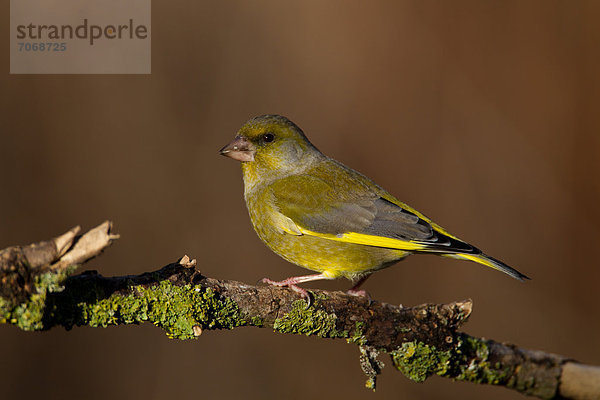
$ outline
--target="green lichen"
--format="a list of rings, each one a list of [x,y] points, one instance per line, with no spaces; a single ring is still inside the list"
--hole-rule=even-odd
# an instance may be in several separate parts
[[[433,374],[450,377],[456,380],[495,385],[506,383],[513,375],[512,367],[504,367],[498,362],[492,364],[488,358],[490,352],[487,341],[464,334],[459,334],[457,338],[457,347],[446,351],[438,350],[434,347],[417,341],[404,343],[398,350],[390,352],[395,367],[411,379],[420,382],[424,381],[427,377]]]
[[[361,353],[359,359],[361,368],[366,375],[367,379],[365,383],[365,387],[374,391],[375,391],[376,387],[376,381],[377,375],[379,375],[384,367],[384,363],[378,360],[379,350],[373,347],[369,346],[362,346],[362,344],[359,348]]]
[[[4,298],[0,297],[0,323],[7,323],[11,316],[12,306],[9,302],[4,299]]]
[[[339,337],[345,337],[348,335],[347,331],[338,331],[336,328],[336,322],[337,318],[335,314],[327,314],[324,310],[319,310],[314,307],[307,307],[305,300],[297,300],[292,305],[292,310],[281,318],[276,319],[273,326],[274,330],[283,333],[290,333],[306,335],[306,336],[313,335],[332,338]]]
[[[194,327],[204,329],[230,329],[234,327],[249,324],[242,316],[236,303],[219,295],[210,289],[191,285],[178,286],[168,280],[157,281],[161,278],[156,274],[157,283],[149,286],[137,285],[131,280],[118,290],[112,286],[77,277],[67,279],[76,266],[63,270],[54,270],[41,274],[35,278],[32,292],[27,300],[21,304],[11,305],[6,299],[0,298],[0,323],[9,323],[14,324],[25,330],[44,330],[60,324],[68,329],[74,326],[106,327],[110,325],[139,323],[148,321],[164,329],[169,337],[183,339],[195,338]],[[254,318],[251,322],[255,325],[263,324],[261,318]]]
[[[129,294],[124,295],[119,293],[104,297],[99,293],[92,293],[92,298],[77,303],[73,321],[65,321],[67,326],[72,325],[86,325],[94,327],[106,327],[111,325],[139,323],[148,321],[165,330],[170,338],[183,339],[195,338],[194,326],[198,326],[204,329],[229,329],[248,324],[242,316],[236,303],[230,299],[223,298],[217,294],[213,290],[191,285],[178,286],[167,280],[163,280],[156,284],[148,287],[140,286],[131,286]]]
[[[453,361],[454,367],[454,379],[459,380],[496,385],[506,382],[513,374],[511,367],[502,367],[500,363],[491,364],[488,359],[489,355],[489,348],[487,342],[484,340],[472,337],[468,335],[463,334],[458,337],[458,346]]]
[[[61,292],[64,288],[63,284],[67,278],[76,268],[75,265],[65,269],[46,272],[35,276],[32,291],[27,300],[20,304],[11,304],[7,300],[0,298],[0,323],[9,323],[14,324],[24,330],[30,331],[43,329],[46,306],[46,301],[49,294]]]
[[[260,317],[256,316],[253,316],[251,319],[251,325],[257,327],[262,327],[264,324],[264,319]]]
[[[365,382],[365,388],[370,389],[373,391],[377,390],[376,389],[376,379],[369,376]]]
[[[357,344],[360,346],[366,345],[367,341],[367,340],[364,335],[364,329],[365,323],[361,321],[356,321],[355,323],[355,327],[350,336],[346,339],[348,343],[352,343]]]
[[[451,351],[439,351],[434,347],[418,341],[404,342],[401,347],[390,353],[394,366],[407,377],[417,382],[424,382],[428,376],[435,374],[444,375],[450,369]]]

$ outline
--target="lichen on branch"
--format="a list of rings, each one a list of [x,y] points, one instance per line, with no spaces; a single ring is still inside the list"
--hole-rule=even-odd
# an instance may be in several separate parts
[[[75,326],[102,327],[150,322],[161,328],[173,339],[197,339],[205,330],[230,329],[245,326],[268,328],[280,333],[318,336],[322,338],[341,339],[359,346],[361,366],[367,377],[366,387],[374,389],[377,375],[384,366],[378,357],[382,352],[390,355],[394,367],[414,381],[422,382],[434,374],[456,380],[504,386],[526,394],[548,399],[567,393],[578,393],[579,387],[572,382],[585,374],[600,377],[600,371],[594,368],[569,368],[568,380],[562,375],[563,365],[575,365],[564,357],[473,337],[457,331],[468,318],[472,310],[472,302],[468,300],[439,305],[428,304],[412,307],[396,306],[338,292],[311,290],[314,300],[310,306],[294,292],[286,288],[248,285],[240,282],[219,280],[203,276],[187,256],[158,270],[135,276],[105,277],[93,270],[73,275],[79,265],[98,255],[119,236],[111,233],[111,224],[106,222],[81,236],[78,227],[52,240],[27,246],[16,246],[0,251],[0,323],[12,324],[24,330],[46,330],[59,325],[69,329]]]

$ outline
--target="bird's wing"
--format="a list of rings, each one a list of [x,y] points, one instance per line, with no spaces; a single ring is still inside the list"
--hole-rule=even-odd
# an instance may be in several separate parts
[[[289,177],[275,183],[269,187],[280,216],[274,220],[283,225],[279,228],[286,233],[310,235],[332,240],[410,251],[419,251],[449,253],[480,253],[477,249],[447,234],[440,228],[390,196],[383,196],[360,185],[343,190],[320,178],[304,175]]]

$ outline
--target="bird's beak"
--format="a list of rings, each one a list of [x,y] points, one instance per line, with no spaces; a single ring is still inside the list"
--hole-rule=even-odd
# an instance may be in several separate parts
[[[220,154],[242,162],[247,162],[254,161],[254,156],[256,151],[256,147],[243,136],[236,136],[233,141],[224,147],[220,150]]]

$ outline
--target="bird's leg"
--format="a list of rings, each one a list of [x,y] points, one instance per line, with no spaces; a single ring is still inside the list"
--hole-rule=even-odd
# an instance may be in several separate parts
[[[358,281],[353,287],[349,289],[346,293],[351,295],[370,298],[369,294],[364,290],[359,289],[359,288],[370,276],[370,274],[364,276],[358,280]]]
[[[310,297],[307,291],[296,284],[317,280],[328,279],[333,279],[321,274],[314,274],[312,275],[307,275],[287,278],[287,279],[280,281],[274,281],[268,278],[263,278],[261,282],[274,286],[283,287],[287,287],[294,291],[294,292],[299,293],[302,297],[306,298],[310,305]]]

